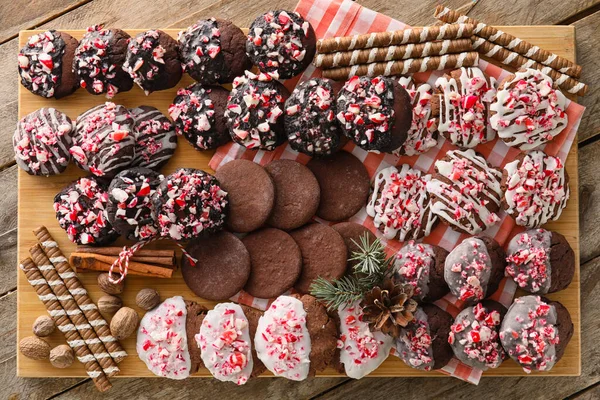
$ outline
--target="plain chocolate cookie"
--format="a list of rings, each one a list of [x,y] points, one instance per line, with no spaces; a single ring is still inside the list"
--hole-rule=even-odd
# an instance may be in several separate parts
[[[265,169],[271,177],[275,186],[275,201],[273,211],[267,222],[271,226],[279,229],[288,230],[294,229],[304,225],[310,221],[315,214],[319,205],[320,197],[320,191],[319,184],[313,173],[305,166],[293,160],[279,159],[271,162],[265,166]]]
[[[367,202],[370,190],[369,175],[366,168],[360,160],[348,152],[341,151],[327,158],[317,159],[313,158],[307,165],[316,177],[320,187],[321,196],[317,214],[320,218],[330,221],[343,221],[355,215]]]
[[[357,265],[358,261],[350,261],[354,252],[360,251],[361,240],[366,235],[368,243],[372,243],[376,240],[376,236],[368,229],[363,225],[353,222],[342,222],[334,225],[331,227],[335,230],[343,237],[347,250],[347,267],[346,274],[350,275],[354,273],[354,267]]]
[[[186,245],[186,251],[197,261],[194,266],[184,254],[182,258],[182,275],[188,287],[197,295],[205,299],[217,301],[227,300],[241,290],[246,283],[250,274],[250,257],[248,252],[240,239],[228,232],[222,231],[211,236],[195,239]]]
[[[191,362],[190,373],[192,374],[198,371],[200,367],[204,366],[201,356],[201,351],[194,336],[199,333],[202,323],[208,311],[204,306],[193,301],[185,300],[187,312],[186,319],[186,331],[187,341]]]
[[[251,377],[256,377],[264,373],[267,369],[257,355],[253,340],[256,334],[259,319],[264,313],[257,309],[243,305],[240,305],[248,321],[250,337],[252,338],[252,346],[253,368],[252,372]]]

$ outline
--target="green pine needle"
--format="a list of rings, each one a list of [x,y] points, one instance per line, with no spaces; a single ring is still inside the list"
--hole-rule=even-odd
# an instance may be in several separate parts
[[[329,281],[321,277],[316,278],[311,285],[310,290],[311,294],[325,304],[328,310],[337,310],[340,306],[350,304],[362,298],[364,290],[359,280],[353,276],[345,276],[337,280]]]
[[[353,240],[353,243],[358,247],[358,251],[353,252],[349,261],[358,261],[354,268],[355,273],[361,273],[370,275],[379,272],[384,265],[386,260],[385,248],[379,239],[370,242],[368,233],[360,237],[360,244]]]

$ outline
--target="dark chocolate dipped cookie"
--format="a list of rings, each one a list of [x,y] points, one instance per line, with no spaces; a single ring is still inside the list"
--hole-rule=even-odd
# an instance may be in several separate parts
[[[135,150],[134,158],[131,163],[131,167],[141,167],[158,170],[167,163],[177,148],[177,136],[173,125],[167,117],[154,107],[148,106],[140,106],[129,110],[134,120]]]

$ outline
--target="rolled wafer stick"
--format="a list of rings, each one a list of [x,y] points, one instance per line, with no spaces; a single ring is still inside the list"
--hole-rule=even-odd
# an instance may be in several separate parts
[[[435,55],[441,55],[453,53],[457,53],[472,50],[472,43],[469,39],[466,38],[462,39],[451,39],[435,42],[429,42],[417,44],[411,44],[356,50],[352,51],[321,54],[317,55],[314,62],[316,67],[323,68],[328,68],[364,64],[368,63],[417,58]]]
[[[440,20],[447,23],[456,23],[460,24],[469,23],[475,25],[474,34],[484,38],[495,44],[502,46],[508,49],[556,70],[561,73],[568,75],[575,78],[579,78],[581,74],[581,67],[573,62],[516,37],[495,28],[487,25],[441,5],[437,5],[434,16]]]
[[[422,72],[452,68],[468,67],[477,65],[479,58],[479,53],[475,52],[464,52],[466,53],[444,55],[399,61],[390,61],[386,63],[375,63],[328,69],[323,71],[323,77],[338,80],[345,80],[355,75],[362,76],[375,76],[382,75],[386,76],[397,75],[404,75],[410,73]]]
[[[34,289],[58,328],[64,335],[68,344],[73,350],[77,358],[84,366],[87,374],[93,381],[98,390],[102,392],[109,390],[112,386],[106,375],[72,322],[64,309],[60,304],[57,297],[53,292],[48,283],[44,278],[36,265],[31,258],[27,258],[20,263],[19,267],[24,273],[29,283]]]
[[[518,69],[525,68],[531,68],[540,70],[544,73],[552,78],[555,87],[575,95],[584,96],[588,90],[589,86],[565,74],[563,74],[549,67],[543,65],[532,59],[527,58],[517,53],[510,51],[503,47],[490,42],[483,38],[474,36],[472,39],[474,48],[481,54],[485,56],[496,60],[504,64]]]
[[[66,258],[46,228],[43,226],[33,230],[40,245],[56,269],[63,280],[69,293],[71,294],[83,312],[95,332],[108,351],[113,360],[118,363],[128,355],[117,340],[111,333],[108,325],[106,321],[99,312],[96,305],[89,297],[85,288],[68,263]]]
[[[110,377],[118,373],[119,369],[102,342],[72,296],[68,291],[65,284],[48,258],[39,244],[35,244],[29,251],[34,262],[54,293],[57,297],[59,302],[75,326],[93,355],[101,366],[105,374]]]
[[[411,28],[403,30],[388,32],[377,32],[352,36],[342,37],[338,37],[320,40],[317,44],[317,50],[319,54],[353,50],[404,44],[429,42],[438,40],[466,38],[470,37],[473,33],[474,26],[470,24],[447,24],[447,25],[416,28]]]

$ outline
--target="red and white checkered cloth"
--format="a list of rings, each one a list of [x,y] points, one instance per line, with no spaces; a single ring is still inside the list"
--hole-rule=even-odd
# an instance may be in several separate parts
[[[403,23],[364,7],[351,0],[300,0],[295,9],[312,24],[318,39],[340,36],[404,29],[409,26]],[[371,177],[379,170],[392,165],[408,164],[428,173],[434,173],[434,162],[445,156],[446,152],[455,148],[441,137],[437,146],[424,154],[410,157],[371,153],[365,151],[350,142],[343,148],[363,161]],[[209,163],[213,170],[233,159],[247,159],[263,165],[280,158],[293,159],[305,164],[309,161],[309,157],[292,150],[288,144],[283,144],[271,152],[261,151],[250,151],[234,143],[230,143],[219,148]],[[551,142],[545,145],[544,152],[560,157],[564,162],[573,143],[585,108],[577,103],[568,101],[567,111],[568,117],[568,126]],[[502,168],[519,154],[518,150],[509,147],[497,138],[491,142],[477,146],[475,150],[480,153],[494,166]],[[457,233],[441,222],[423,242],[438,245],[449,251],[469,235]],[[501,221],[484,232],[488,236],[493,237],[502,245],[523,229],[515,225],[514,220],[502,212],[500,215]],[[441,372],[474,384],[478,384],[483,371],[466,366],[454,358]],[[386,241],[374,227],[372,220],[364,208],[349,220],[368,226],[385,243],[390,254],[401,247],[402,243],[395,240]],[[512,302],[516,289],[515,282],[505,278],[497,291],[490,297],[508,307]],[[450,294],[435,303],[455,317],[463,307],[462,302]],[[269,300],[255,298],[244,292],[240,292],[232,300],[264,310],[268,307]],[[481,60],[479,66],[484,72],[500,81],[511,72]],[[285,86],[291,91],[298,82],[320,75],[320,71],[311,65],[301,76],[284,82]],[[418,82],[427,82],[433,86],[435,81],[444,71],[413,74],[413,78]],[[329,222],[317,219],[321,223]]]

